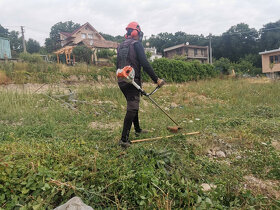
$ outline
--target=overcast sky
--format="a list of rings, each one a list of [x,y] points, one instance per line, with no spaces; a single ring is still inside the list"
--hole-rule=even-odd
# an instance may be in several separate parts
[[[0,0],[0,24],[11,30],[20,30],[21,25],[25,26],[26,38],[32,38],[38,41],[43,45],[45,38],[49,37],[50,28],[58,22],[72,20],[73,22],[83,24],[88,22],[100,32],[115,35],[124,35],[126,25],[132,21],[137,21],[140,25],[144,33],[148,36],[162,32],[172,32],[183,31],[189,34],[202,34],[207,35],[211,33],[215,35],[219,35],[227,30],[232,26],[242,22],[248,24],[252,28],[260,29],[265,23],[274,22],[280,19],[280,0],[137,0],[54,0]]]

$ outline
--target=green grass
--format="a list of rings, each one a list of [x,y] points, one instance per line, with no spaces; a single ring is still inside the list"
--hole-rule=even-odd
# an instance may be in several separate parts
[[[58,101],[52,100],[44,94],[33,94],[1,90],[0,98],[0,209],[51,209],[65,202],[75,195],[80,196],[85,203],[96,209],[112,208],[127,209],[139,208],[148,209],[195,209],[275,209],[280,207],[279,193],[280,179],[280,152],[272,146],[272,142],[280,140],[280,82],[264,83],[246,79],[215,79],[182,84],[170,84],[165,86],[152,97],[175,118],[183,128],[182,133],[200,131],[200,135],[188,136],[178,135],[160,140],[136,144],[126,150],[121,149],[117,144],[120,137],[122,123],[125,113],[125,100],[117,86],[68,86],[77,92],[77,100],[88,102],[73,104],[77,108],[71,109]],[[140,116],[140,122],[143,128],[153,131],[140,138],[145,138],[170,135],[166,129],[172,122],[150,103],[146,98],[142,98]],[[246,181],[246,174],[266,182],[270,181],[277,184],[261,188]],[[226,153],[225,159],[207,155],[208,150],[218,148]],[[217,187],[205,193],[201,187],[202,183],[213,184]],[[153,86],[145,83],[145,90],[152,90]],[[51,96],[60,92],[50,90],[47,94]],[[97,127],[88,126],[94,121]],[[132,131],[131,138],[135,138]]]

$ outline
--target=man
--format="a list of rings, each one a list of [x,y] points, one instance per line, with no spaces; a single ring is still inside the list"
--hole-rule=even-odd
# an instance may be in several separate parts
[[[143,46],[141,42],[143,37],[143,33],[138,23],[136,22],[130,22],[126,28],[127,32],[125,36],[126,40],[118,46],[117,61],[117,69],[121,69],[129,65],[135,70],[135,82],[141,86],[141,67],[143,67],[143,70],[150,76],[152,80],[160,86],[164,85],[164,80],[158,78],[149,63],[146,57]],[[118,78],[118,84],[127,101],[127,110],[126,115],[124,119],[123,128],[121,139],[119,142],[119,145],[126,148],[130,146],[129,136],[132,123],[134,124],[135,132],[137,136],[145,132],[145,131],[140,128],[138,114],[140,98],[140,94],[138,90],[131,84],[123,80],[125,79]]]

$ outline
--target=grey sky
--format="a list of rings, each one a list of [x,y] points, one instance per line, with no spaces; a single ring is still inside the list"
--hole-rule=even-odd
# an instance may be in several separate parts
[[[170,32],[183,31],[190,34],[202,34],[206,35],[210,33],[218,35],[226,31],[232,26],[242,22],[249,24],[249,26],[259,29],[265,24],[270,22],[274,22],[280,19],[279,11],[280,5],[280,0],[175,0],[83,0],[69,0],[65,1],[57,0],[0,0],[0,24],[7,27],[10,30],[19,30],[21,25],[26,26],[26,38],[33,38],[43,44],[45,39],[49,36],[51,26],[58,22],[72,20],[73,22],[82,24],[88,22],[99,31],[113,35],[125,35],[125,26],[132,21],[137,21],[146,35],[157,34],[161,32]]]

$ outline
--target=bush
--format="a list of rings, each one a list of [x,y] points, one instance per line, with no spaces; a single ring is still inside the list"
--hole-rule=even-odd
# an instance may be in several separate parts
[[[34,54],[26,53],[22,53],[19,55],[20,59],[21,59],[26,62],[31,63],[42,63],[44,62],[41,56],[39,55],[41,54]]]
[[[97,57],[100,58],[109,58],[114,56],[115,54],[116,56],[116,52],[108,49],[101,49],[97,51]]]
[[[254,63],[247,61],[249,60],[244,59],[241,59],[235,66],[235,67],[237,71],[238,72],[251,75],[255,75],[260,74],[262,73],[261,68],[257,68],[252,64]]]
[[[91,61],[91,56],[93,52],[92,53],[91,49],[85,46],[78,46],[73,49],[73,55],[75,55],[75,57],[76,61],[81,62],[85,62],[90,63]]]
[[[164,79],[169,82],[185,82],[187,81],[203,79],[213,77],[217,75],[217,72],[212,65],[208,64],[202,64],[197,61],[187,62],[179,60],[170,59],[164,58],[154,60],[151,65],[159,77]],[[146,74],[143,78],[147,81],[148,77]]]
[[[234,67],[233,66],[234,64],[230,62],[231,61],[227,58],[223,58],[224,57],[220,58],[221,59],[215,61],[214,64],[215,69],[223,74],[225,74],[229,75],[231,71]]]
[[[7,76],[5,72],[0,70],[0,85],[9,83],[10,81],[10,80]]]
[[[249,55],[242,59],[241,59],[236,63],[231,62],[228,58],[220,58],[220,59],[215,61],[214,64],[216,70],[222,72],[220,73],[228,75],[230,74],[232,69],[234,69],[236,73],[240,74],[253,75],[261,74],[262,73],[261,68],[258,68],[254,66],[254,64],[251,59],[252,57],[254,57]]]

